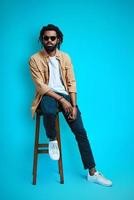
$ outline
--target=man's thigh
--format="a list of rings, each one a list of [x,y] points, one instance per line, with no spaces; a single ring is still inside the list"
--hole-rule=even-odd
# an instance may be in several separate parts
[[[56,100],[52,97],[45,95],[42,97],[42,99],[40,103],[40,107],[43,113],[56,114],[56,113],[58,109],[58,104]]]

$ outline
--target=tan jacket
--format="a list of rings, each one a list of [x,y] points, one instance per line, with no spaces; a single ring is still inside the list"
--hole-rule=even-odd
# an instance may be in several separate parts
[[[35,112],[41,100],[43,95],[48,91],[51,89],[48,87],[49,77],[49,67],[48,65],[49,57],[45,50],[42,50],[31,56],[30,60],[29,61],[32,78],[35,84],[36,88],[36,93],[34,101],[33,101],[31,109],[32,109],[32,117],[34,117]],[[66,91],[70,93],[72,92],[76,93],[76,82],[75,78],[72,64],[70,59],[68,55],[65,53],[57,49],[56,52],[56,57],[59,61],[60,65],[61,74]]]

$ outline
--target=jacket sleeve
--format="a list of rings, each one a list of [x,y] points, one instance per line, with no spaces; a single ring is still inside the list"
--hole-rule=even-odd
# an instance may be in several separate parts
[[[34,81],[36,88],[37,92],[41,95],[43,95],[50,90],[52,90],[47,86],[49,85],[45,84],[42,76],[39,70],[35,60],[33,60],[35,59],[31,57],[29,61],[30,69],[33,81]]]
[[[76,82],[74,72],[73,65],[69,56],[67,54],[67,67],[66,65],[67,71],[65,72],[67,72],[66,76],[66,80],[68,89],[69,92],[72,93],[70,92],[76,93]]]

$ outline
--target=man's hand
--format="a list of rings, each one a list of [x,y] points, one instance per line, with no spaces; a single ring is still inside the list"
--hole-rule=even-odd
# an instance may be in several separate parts
[[[74,106],[72,111],[68,117],[69,121],[72,121],[76,119],[77,115],[77,108],[78,107]]]
[[[73,109],[73,108],[70,102],[68,101],[63,97],[59,100],[59,101],[63,107],[64,110],[67,115],[71,113],[72,113]]]

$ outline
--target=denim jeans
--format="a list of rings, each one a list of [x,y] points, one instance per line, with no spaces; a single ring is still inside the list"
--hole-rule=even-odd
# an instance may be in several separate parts
[[[66,121],[71,129],[71,130],[75,136],[78,146],[83,164],[84,168],[86,169],[90,169],[93,167],[95,167],[95,163],[93,155],[89,141],[87,135],[86,131],[83,125],[81,114],[81,113],[77,104],[77,116],[75,120],[71,121],[69,121],[67,116],[64,110],[60,104],[52,97],[45,95],[44,95],[39,105],[43,113],[43,122],[46,132],[47,137],[50,139],[55,139],[56,137],[56,129],[55,124],[57,111],[59,107],[63,114],[66,120]],[[61,97],[62,96],[67,100],[70,102],[71,101],[70,96],[71,95],[62,94],[57,92],[58,95],[59,93]]]

